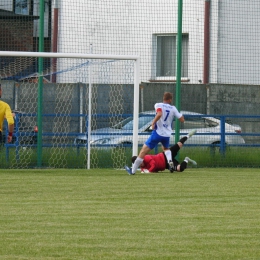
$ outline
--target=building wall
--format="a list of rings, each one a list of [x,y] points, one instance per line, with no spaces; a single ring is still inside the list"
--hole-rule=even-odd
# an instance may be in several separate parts
[[[151,65],[154,61],[155,57],[154,35],[161,34],[176,34],[178,25],[178,5],[177,1],[146,0],[140,1],[121,1],[115,0],[107,1],[97,1],[91,0],[86,3],[84,0],[73,2],[66,0],[60,1],[59,18],[59,39],[58,52],[64,52],[91,53],[101,54],[140,55],[141,59],[141,77],[140,81],[146,82],[155,76],[155,68]],[[203,77],[203,37],[204,15],[204,1],[194,0],[188,0],[183,2],[183,33],[189,33],[189,79],[191,83],[198,83]],[[89,50],[92,43],[92,51]],[[61,64],[60,70],[64,69]]]
[[[259,115],[260,107],[260,85],[244,85],[228,84],[230,85],[224,84],[209,84],[209,90],[208,101],[210,105],[210,109],[209,109],[208,113],[213,114],[223,114],[244,115]]]
[[[60,11],[59,52],[77,52],[90,53],[90,44],[93,44],[93,53],[118,54],[136,54],[141,56],[141,82],[146,82],[154,78],[156,61],[155,52],[155,35],[162,34],[177,33],[178,21],[178,1],[152,1],[148,0],[138,1],[124,1],[112,0],[108,2],[90,0],[87,5],[83,0],[74,2],[72,7],[71,1],[65,0],[61,2]],[[260,18],[259,14],[260,8],[258,1],[252,1],[234,0],[228,1],[210,0],[210,82],[228,84],[258,84],[260,78],[259,67],[260,49],[258,48],[260,37],[258,29],[260,25]],[[182,32],[189,34],[189,66],[188,75],[189,83],[196,84],[202,81],[203,77],[204,37],[204,21],[205,1],[193,0],[183,1],[183,8]],[[67,18],[78,16],[74,21]]]
[[[16,20],[12,19],[1,19],[0,22],[1,26],[0,27],[0,50],[5,51],[33,51],[33,39],[32,35],[33,29],[33,21]]]
[[[216,81],[211,81],[212,83],[235,84],[254,84],[258,85],[260,81],[259,65],[260,57],[260,47],[259,49],[260,35],[259,31],[260,23],[260,6],[259,1],[252,1],[234,0],[230,1],[220,0],[218,3],[218,20],[211,20],[212,23],[218,22],[217,37],[217,56],[212,57],[211,70],[216,70],[217,74]],[[218,60],[214,63],[214,59]]]

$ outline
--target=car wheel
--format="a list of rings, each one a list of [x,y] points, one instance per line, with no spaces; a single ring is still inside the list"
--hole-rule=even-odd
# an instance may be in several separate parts
[[[216,153],[217,152],[219,152],[220,148],[219,146],[220,142],[219,141],[212,143],[210,146],[210,154],[214,156]]]
[[[215,155],[217,151],[218,152],[221,152],[220,143],[220,141],[215,141],[217,142],[212,143],[210,147],[210,151],[211,155]],[[230,148],[226,142],[225,145],[225,151],[229,150]]]

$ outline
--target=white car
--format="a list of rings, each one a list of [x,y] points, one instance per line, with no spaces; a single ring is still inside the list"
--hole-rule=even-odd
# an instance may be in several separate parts
[[[205,115],[193,112],[185,111],[181,111],[185,118],[185,122],[180,124],[180,137],[185,135],[193,129],[197,129],[197,133],[185,142],[185,144],[203,145],[220,144],[221,142],[221,122],[218,118],[212,117],[208,117]],[[133,117],[129,117],[111,127],[98,129],[91,132],[91,140],[90,144],[94,146],[109,147],[113,147],[123,145],[131,146],[132,142],[133,126]],[[150,135],[152,130],[150,126],[155,115],[155,111],[147,111],[139,114],[138,144],[141,145],[145,142]],[[245,141],[240,134],[242,130],[240,126],[225,122],[225,144],[244,144]],[[87,142],[87,134],[81,134],[76,137],[74,144],[78,145],[82,145],[86,146]],[[174,130],[171,139],[171,144],[175,144]],[[174,128],[174,122],[173,123],[173,130]]]

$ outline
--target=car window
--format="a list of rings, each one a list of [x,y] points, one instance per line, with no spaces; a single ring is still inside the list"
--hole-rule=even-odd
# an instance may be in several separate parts
[[[195,117],[193,118],[186,118],[184,123],[181,123],[180,125],[180,129],[196,129],[205,128],[214,127],[218,125],[217,123],[205,118],[199,118]]]
[[[139,130],[141,128],[151,121],[152,121],[153,117],[145,116],[141,116],[140,118],[139,116],[139,123],[138,121]],[[124,130],[133,130],[133,120],[130,121],[121,128]]]
[[[124,120],[113,126],[112,128],[126,130],[133,130],[133,117],[129,117]],[[143,127],[143,126],[147,124],[151,121],[152,121],[153,117],[154,116],[142,116],[140,117],[139,118],[139,123],[138,121],[139,127],[139,129]]]
[[[143,116],[139,118],[139,128],[141,128],[147,124],[152,122],[152,121],[154,117],[154,115],[150,116]]]
[[[121,129],[130,122],[133,121],[133,117],[129,117],[121,121],[113,126],[111,127],[117,129]]]
[[[133,130],[133,119],[130,121],[121,128],[124,130]]]
[[[206,118],[205,121],[207,123],[208,127],[215,127],[219,125],[218,123]]]

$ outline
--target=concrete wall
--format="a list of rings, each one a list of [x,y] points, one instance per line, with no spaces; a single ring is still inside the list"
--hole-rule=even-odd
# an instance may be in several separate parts
[[[209,87],[209,97],[208,95],[209,113],[212,114],[216,114],[239,115],[260,115],[260,86],[238,85],[227,85],[211,84]],[[260,119],[251,117],[242,117],[240,118],[231,118],[232,122],[239,124],[242,128],[242,132],[255,133],[260,133]],[[252,142],[259,142],[259,137],[254,137],[246,136],[245,138],[247,143]]]
[[[86,131],[85,128],[86,118],[88,114],[89,95],[88,89],[88,85],[82,83],[70,84],[56,84],[48,83],[43,85],[43,95],[42,114],[62,114],[64,115],[72,114],[76,115],[81,114],[87,115],[84,117],[73,116],[69,119],[65,116],[64,119],[58,119],[58,116],[43,116],[43,131],[48,132],[52,132],[54,128],[60,124],[60,129],[62,129],[66,123],[70,133],[71,132],[82,132]],[[97,114],[104,114],[104,117],[96,121],[94,127],[98,128],[105,127],[113,122],[105,115],[110,114],[117,114],[121,113],[128,114],[133,114],[133,103],[134,89],[133,85],[119,85],[118,88],[114,85],[105,85],[92,85],[92,98],[93,104],[92,109],[92,113]],[[13,110],[17,110],[22,112],[35,114],[37,113],[38,91],[38,83],[16,83],[12,81],[2,81],[2,90],[3,88],[2,100],[8,103]]]
[[[181,110],[191,111],[205,114],[207,111],[207,93],[206,86],[202,84],[193,85],[187,84],[182,84],[181,87]],[[173,93],[174,97],[173,104],[175,104],[176,96],[175,98],[176,92],[176,84],[170,83],[143,83],[142,86],[143,86],[140,103],[140,111],[154,110],[154,104],[157,102],[162,102],[162,97],[164,92],[169,92]]]
[[[260,115],[260,86],[238,85],[225,85],[213,84],[207,85],[199,84],[195,85],[185,84],[181,84],[181,110],[191,111],[204,114],[229,115]],[[44,84],[43,89],[43,113],[46,114],[81,114],[79,113],[88,114],[88,85],[84,84]],[[112,96],[112,87],[108,85],[97,85],[93,87],[93,94],[92,98],[97,102],[97,106],[93,108],[94,113],[103,114],[116,114],[121,111],[126,114],[131,114],[133,110],[133,96],[134,89],[132,85],[120,85]],[[2,81],[3,91],[2,100],[8,102],[12,109],[17,109],[27,113],[37,113],[37,83],[28,83],[18,84],[11,81]],[[140,101],[139,108],[140,112],[145,111],[153,110],[155,102],[161,102],[163,93],[167,91],[172,92],[175,97],[176,89],[176,84],[158,83],[143,83],[140,87]],[[233,122],[241,125],[244,132],[259,132],[259,119],[249,118],[231,118]],[[77,132],[84,131],[85,117],[82,122],[77,116],[70,119],[70,131]],[[55,124],[53,118],[43,117],[43,124],[44,129],[51,132]],[[96,123],[97,128],[104,127],[110,124],[108,118],[104,117],[101,122]],[[83,129],[79,128],[83,123]],[[174,104],[176,103],[174,98]]]
[[[241,85],[213,84],[209,84],[209,96],[208,101],[210,105],[209,113],[216,114],[222,114],[245,115],[260,115],[260,86]]]

